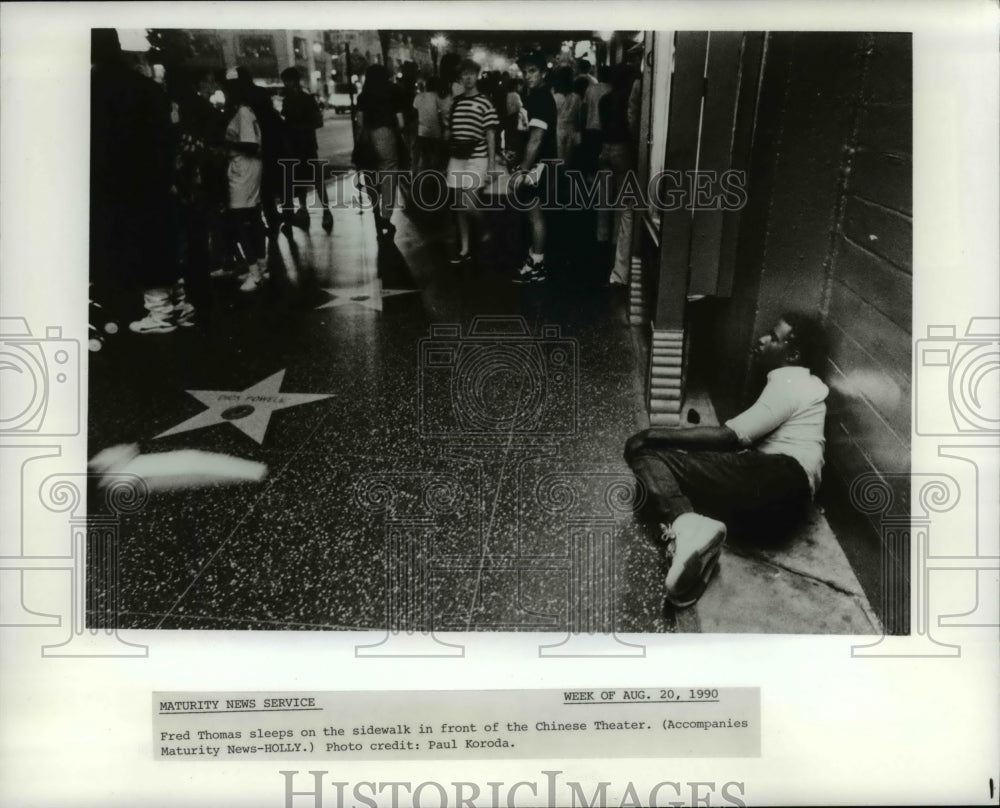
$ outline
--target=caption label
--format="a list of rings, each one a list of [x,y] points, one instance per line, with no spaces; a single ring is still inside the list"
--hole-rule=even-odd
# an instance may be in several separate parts
[[[760,688],[713,688],[678,686],[568,690],[293,692],[153,692],[153,755],[162,760],[218,760],[222,759],[295,760],[516,759],[539,758],[759,757],[760,753]]]

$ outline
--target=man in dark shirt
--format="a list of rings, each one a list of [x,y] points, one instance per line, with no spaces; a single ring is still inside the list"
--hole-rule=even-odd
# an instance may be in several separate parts
[[[320,164],[308,162],[317,160],[318,152],[316,130],[324,125],[322,114],[313,96],[305,92],[301,86],[301,76],[297,68],[289,67],[280,74],[284,85],[282,115],[284,119],[288,158],[297,161],[295,167],[286,163],[286,169],[297,175],[294,190],[300,204],[301,211],[307,216],[307,186],[302,178],[312,172],[312,180],[319,202],[323,207],[322,227],[329,233],[333,229],[333,220],[326,193],[323,168]],[[292,177],[284,177],[283,209],[287,218],[291,218],[294,207],[289,187]]]
[[[116,29],[92,29],[90,144],[90,270],[96,296],[115,318],[130,316],[134,308],[128,294],[141,288],[147,316],[129,324],[132,331],[143,334],[168,333],[177,327],[175,308],[186,301],[181,295],[177,243],[175,176],[169,100],[158,84],[132,70],[124,61]]]
[[[511,183],[513,191],[523,198],[526,194],[535,196],[527,210],[531,231],[531,247],[523,265],[513,280],[522,284],[534,284],[546,281],[545,256],[546,226],[542,205],[551,200],[555,181],[553,161],[557,155],[556,138],[557,112],[555,101],[545,80],[547,61],[544,54],[536,52],[523,58],[522,67],[527,93],[524,104],[528,120],[528,136],[518,172],[514,176]]]

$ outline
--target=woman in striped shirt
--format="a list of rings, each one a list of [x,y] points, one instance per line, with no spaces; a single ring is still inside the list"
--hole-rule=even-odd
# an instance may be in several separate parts
[[[473,60],[463,60],[458,71],[464,92],[454,98],[447,123],[447,137],[450,153],[447,175],[447,185],[454,190],[460,242],[459,249],[450,261],[454,264],[462,264],[470,261],[470,241],[471,217],[476,215],[474,191],[488,184],[488,174],[496,170],[494,132],[499,126],[499,118],[493,105],[485,95],[479,92],[477,84],[481,67]]]

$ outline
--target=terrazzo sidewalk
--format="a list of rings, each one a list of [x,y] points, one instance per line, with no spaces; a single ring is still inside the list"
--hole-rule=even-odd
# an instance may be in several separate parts
[[[664,601],[662,549],[631,511],[632,476],[620,454],[625,439],[642,426],[643,349],[637,333],[626,325],[624,302],[599,287],[598,251],[577,243],[575,261],[552,268],[552,281],[543,288],[521,288],[509,281],[518,250],[519,220],[498,214],[484,222],[497,233],[472,267],[454,268],[447,263],[447,220],[395,214],[395,241],[377,243],[370,211],[347,207],[336,210],[333,234],[323,232],[316,212],[308,227],[269,245],[270,285],[253,295],[240,295],[234,282],[217,282],[195,328],[139,337],[125,332],[90,360],[88,452],[135,442],[145,454],[195,448],[265,463],[270,471],[263,483],[154,493],[143,510],[120,520],[119,627],[154,628],[447,631],[458,630],[645,633],[678,631],[878,634],[877,622],[830,528],[819,511],[794,542],[766,552],[730,543],[716,578],[696,607],[675,613]],[[589,221],[562,222],[562,239],[578,242]],[[694,397],[690,403],[710,423],[710,406]],[[354,177],[333,179],[349,199]]]

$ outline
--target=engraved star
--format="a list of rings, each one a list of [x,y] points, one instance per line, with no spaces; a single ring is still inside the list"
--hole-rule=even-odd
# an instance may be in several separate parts
[[[324,288],[323,290],[332,296],[332,299],[316,307],[317,309],[334,308],[345,306],[354,303],[375,311],[381,312],[383,308],[382,300],[387,297],[417,293],[420,289],[390,289],[382,287],[381,281],[377,280],[371,283],[352,288]]]
[[[285,373],[284,369],[242,391],[190,390],[186,391],[210,408],[154,437],[158,438],[222,423],[230,423],[262,445],[273,411],[333,397],[329,394],[281,393],[280,389]]]

